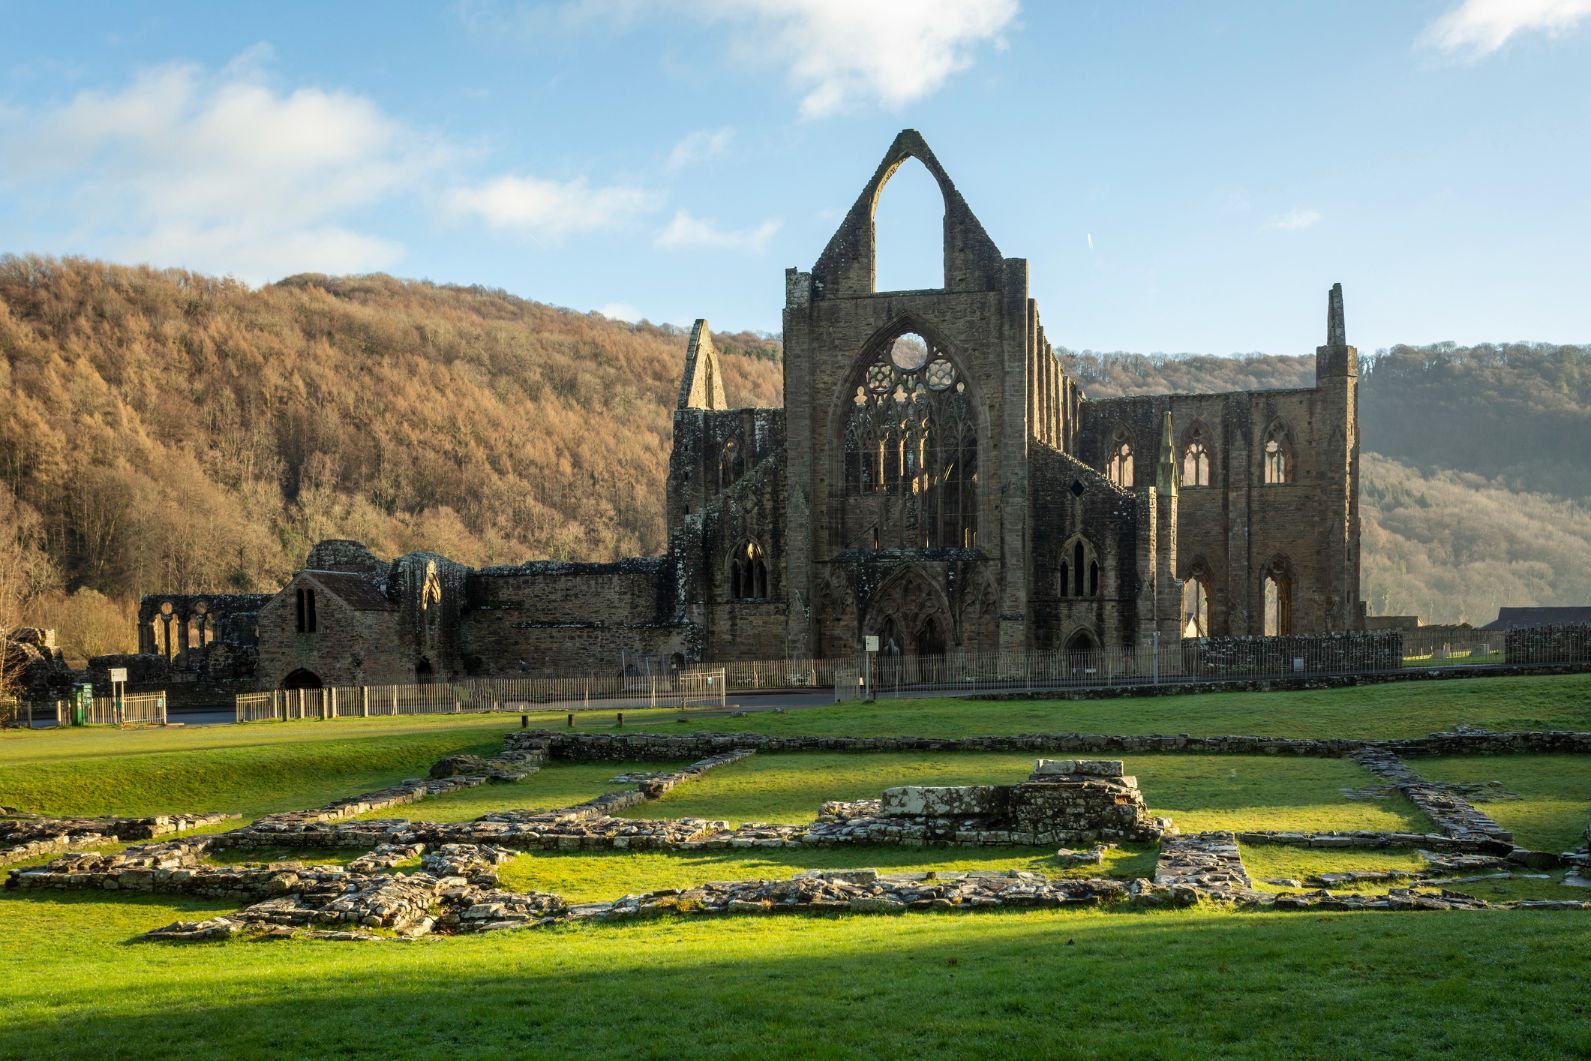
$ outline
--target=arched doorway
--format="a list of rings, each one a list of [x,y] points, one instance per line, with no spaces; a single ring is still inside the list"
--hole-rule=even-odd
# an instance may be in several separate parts
[[[307,689],[318,689],[323,687],[323,681],[319,676],[306,669],[300,668],[288,674],[281,683],[281,687],[288,690]]]
[[[433,667],[428,657],[421,657],[416,664],[415,672],[417,682],[424,684],[430,682],[433,676]]]

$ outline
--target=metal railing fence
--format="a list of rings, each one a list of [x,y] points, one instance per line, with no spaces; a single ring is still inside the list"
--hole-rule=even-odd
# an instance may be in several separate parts
[[[1191,639],[1114,650],[997,652],[954,651],[934,656],[871,655],[842,658],[744,661],[659,675],[487,678],[425,684],[348,686],[241,694],[236,701],[237,721],[335,718],[483,712],[579,711],[726,705],[728,695],[777,690],[832,691],[835,701],[951,694],[1035,693],[1157,685],[1206,685],[1404,673],[1420,669],[1511,668],[1544,664],[1591,665],[1591,629],[1581,633],[1547,630],[1503,632],[1449,629],[1422,634],[1418,632]]]

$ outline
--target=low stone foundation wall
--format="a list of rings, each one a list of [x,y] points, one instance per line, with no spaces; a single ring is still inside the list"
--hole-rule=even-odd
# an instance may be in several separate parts
[[[505,744],[512,749],[542,751],[552,759],[564,761],[634,761],[709,757],[741,750],[772,754],[804,752],[984,752],[1036,754],[1191,754],[1274,755],[1338,758],[1377,748],[1401,756],[1534,753],[1591,754],[1591,733],[1572,731],[1532,731],[1505,733],[1469,730],[1394,740],[1319,739],[1230,735],[1201,737],[1182,734],[1116,735],[1071,732],[976,736],[960,738],[781,736],[745,732],[655,733],[586,733],[522,729],[505,735]]]
[[[1591,658],[1591,623],[1508,630],[1504,636],[1504,659],[1507,664],[1562,664],[1583,663]]]

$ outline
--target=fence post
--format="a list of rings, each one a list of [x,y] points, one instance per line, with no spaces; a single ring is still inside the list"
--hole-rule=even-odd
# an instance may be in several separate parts
[[[361,717],[366,718],[370,717],[370,707],[369,686],[361,686],[360,690],[361,702]]]

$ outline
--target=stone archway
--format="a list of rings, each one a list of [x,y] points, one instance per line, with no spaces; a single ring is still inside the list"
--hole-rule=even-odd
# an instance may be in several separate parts
[[[281,687],[288,690],[309,689],[321,689],[324,683],[318,675],[304,668],[300,668],[291,672],[282,680]]]
[[[927,672],[940,669],[942,657],[955,646],[955,626],[947,595],[926,571],[916,566],[906,566],[889,576],[873,595],[864,622],[864,633],[880,637],[880,665],[896,667],[897,671],[883,676],[889,681],[916,682],[930,676]]]

